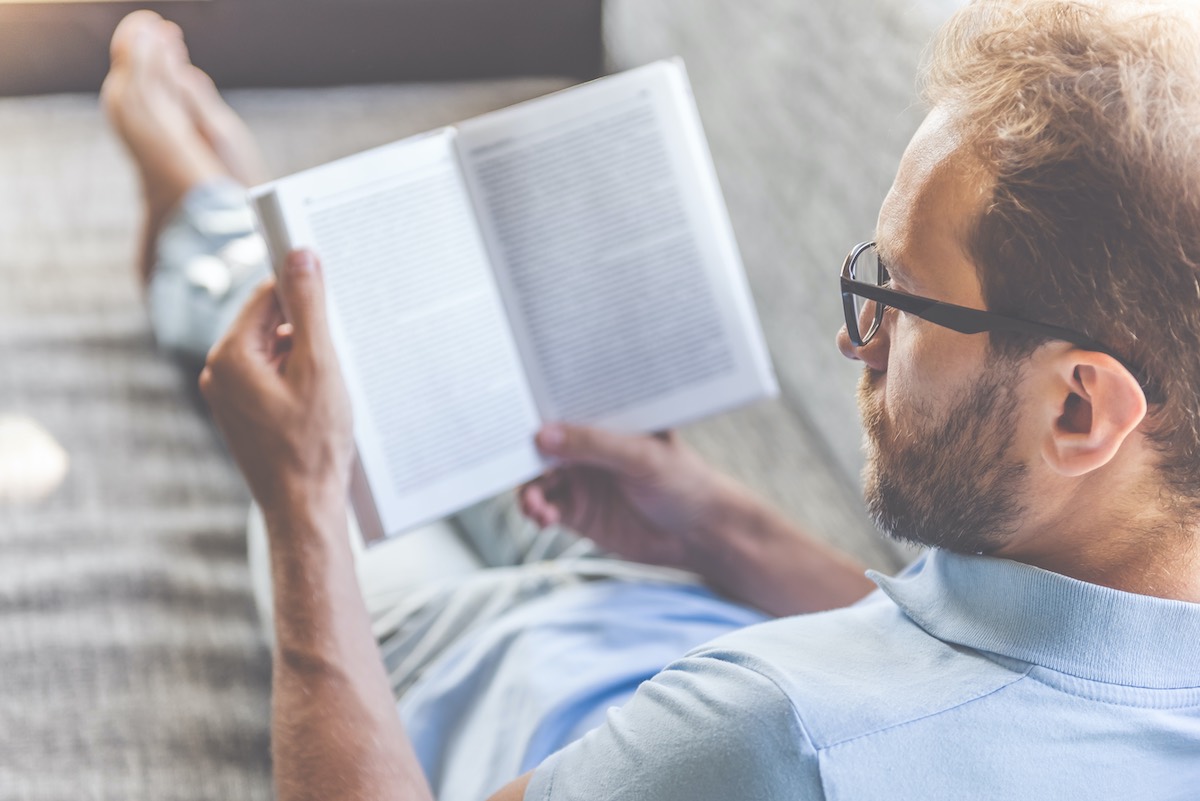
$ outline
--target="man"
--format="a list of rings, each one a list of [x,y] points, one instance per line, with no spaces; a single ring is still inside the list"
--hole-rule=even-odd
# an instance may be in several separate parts
[[[859,400],[867,430],[866,500],[885,532],[934,547],[900,578],[871,577],[881,589],[846,609],[773,620],[721,637],[671,663],[592,729],[498,791],[492,798],[1194,798],[1200,782],[1200,426],[1200,87],[1200,24],[1193,11],[1132,3],[998,2],[961,10],[937,38],[926,79],[931,112],[906,151],[871,242],[854,248],[842,271],[847,324],[837,337],[843,353],[865,364]],[[393,708],[347,546],[345,496],[352,456],[350,413],[326,329],[320,267],[311,253],[293,253],[273,282],[253,290],[204,370],[200,384],[268,522],[275,605],[275,769],[280,797],[431,798],[421,765]],[[555,424],[539,433],[538,445],[564,465],[522,490],[522,510],[541,526],[564,523],[625,558],[694,571],[727,595],[779,615],[841,606],[867,591],[856,567],[821,547],[670,438],[626,437]],[[122,101],[123,49],[117,46],[109,109],[151,183],[169,183],[139,148],[137,102]],[[422,760],[438,786],[482,764]],[[461,659],[444,675],[420,679],[486,684],[488,680]],[[175,185],[173,203],[206,179],[202,169]],[[509,719],[489,719],[495,742],[511,738]],[[446,696],[467,711],[482,696],[467,692]]]

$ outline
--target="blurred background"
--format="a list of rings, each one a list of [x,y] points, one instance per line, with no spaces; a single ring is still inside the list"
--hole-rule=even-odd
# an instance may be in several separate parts
[[[135,271],[139,205],[132,168],[101,118],[95,93],[107,67],[107,42],[118,19],[138,6],[123,2],[0,2],[0,683],[0,799],[269,799],[269,655],[259,632],[245,562],[246,491],[196,400],[191,377],[154,349]],[[921,49],[958,0],[245,0],[172,0],[147,5],[183,25],[195,61],[211,73],[260,139],[272,172],[280,175],[622,69],[679,54],[687,65],[783,392],[780,399],[686,430],[688,440],[818,533],[882,569],[895,569],[906,556],[877,536],[860,507],[860,433],[853,395],[859,369],[839,356],[832,339],[842,320],[836,274],[849,247],[869,237],[903,148],[922,117],[914,85]]]

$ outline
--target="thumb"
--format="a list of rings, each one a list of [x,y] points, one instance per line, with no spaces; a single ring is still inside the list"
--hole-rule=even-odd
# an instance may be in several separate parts
[[[323,354],[330,346],[324,284],[319,262],[315,254],[308,250],[294,250],[289,253],[278,278],[277,289],[281,303],[288,321],[293,326],[292,353]]]
[[[605,468],[625,474],[644,472],[653,467],[658,448],[662,446],[662,441],[647,436],[619,434],[594,428],[553,423],[544,427],[536,437],[537,447],[546,455],[556,457],[568,463],[576,463]]]

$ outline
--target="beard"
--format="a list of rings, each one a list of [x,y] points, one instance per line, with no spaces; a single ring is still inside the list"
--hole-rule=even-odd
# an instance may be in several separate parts
[[[884,414],[876,372],[866,369],[857,392],[865,430],[867,462],[864,472],[864,494],[869,512],[879,528],[894,539],[966,554],[990,553],[1005,543],[1015,530],[1024,511],[1020,501],[1027,469],[1008,455],[1017,427],[1019,365],[1013,360],[995,356],[987,372],[943,413],[936,415],[918,405],[913,418],[929,422],[925,430],[898,431]]]

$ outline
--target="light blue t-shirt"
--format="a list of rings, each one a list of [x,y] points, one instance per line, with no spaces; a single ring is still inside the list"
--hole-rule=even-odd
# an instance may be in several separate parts
[[[1200,798],[1200,605],[1141,596],[1092,585],[1011,561],[934,552],[897,579],[871,574],[881,589],[848,609],[771,621],[733,633],[694,651],[643,685],[624,707],[609,712],[605,723],[539,766],[526,793],[526,800],[716,801],[766,799],[845,801],[924,799],[1009,799],[1193,801]]]

